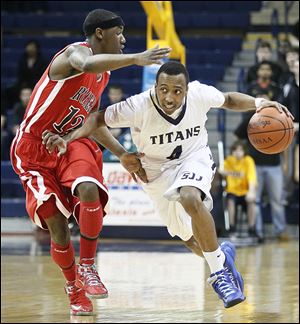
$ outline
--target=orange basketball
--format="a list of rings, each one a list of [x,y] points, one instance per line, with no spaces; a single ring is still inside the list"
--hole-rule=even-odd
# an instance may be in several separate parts
[[[259,151],[266,154],[272,154],[279,153],[283,151],[289,146],[293,139],[294,135],[294,131],[293,120],[284,113],[285,112],[280,113],[276,108],[272,107],[262,109],[260,112],[254,114],[250,120],[247,129],[248,137],[252,145]]]

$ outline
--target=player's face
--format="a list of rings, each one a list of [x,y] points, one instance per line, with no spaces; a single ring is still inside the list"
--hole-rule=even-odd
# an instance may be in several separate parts
[[[101,41],[101,45],[102,49],[101,53],[114,54],[121,54],[124,52],[122,51],[125,46],[126,40],[123,34],[124,28],[121,26],[117,27],[115,27],[104,30],[102,30],[103,32],[103,36]]]
[[[169,75],[165,73],[161,73],[159,76],[158,81],[155,87],[158,100],[160,106],[167,115],[172,115],[176,110],[180,108],[182,104],[187,92],[187,88],[186,79],[184,74],[173,75]]]

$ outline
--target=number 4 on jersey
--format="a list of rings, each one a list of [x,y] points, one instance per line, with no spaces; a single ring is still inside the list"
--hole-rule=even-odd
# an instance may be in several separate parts
[[[182,153],[182,145],[180,145],[176,147],[173,151],[170,156],[167,157],[167,159],[171,160],[178,159]]]

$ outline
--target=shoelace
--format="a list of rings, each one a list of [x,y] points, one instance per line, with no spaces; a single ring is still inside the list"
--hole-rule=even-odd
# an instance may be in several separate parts
[[[97,272],[94,265],[89,267],[83,266],[81,266],[80,270],[86,281],[89,286],[103,286],[103,285]]]
[[[227,281],[227,279],[225,275],[221,273],[222,274],[219,274],[215,282],[212,283],[217,286],[218,291],[220,291],[222,295],[226,298],[230,295],[234,293],[234,292],[231,285]]]
[[[236,287],[238,288],[238,285],[236,280],[232,272],[229,268],[230,267],[224,267],[225,270],[229,276],[231,281],[235,286]]]
[[[86,297],[81,288],[78,288],[74,286],[67,286],[66,289],[67,293],[70,298],[71,304],[81,304],[85,302],[86,302]]]

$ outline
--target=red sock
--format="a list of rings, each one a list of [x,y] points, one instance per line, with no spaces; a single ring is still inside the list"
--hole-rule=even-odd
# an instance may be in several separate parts
[[[80,202],[80,213],[79,222],[81,238],[80,239],[80,264],[93,264],[96,253],[98,241],[98,237],[102,228],[103,222],[103,213],[102,206],[99,200],[92,202]]]
[[[67,246],[63,246],[59,245],[52,241],[51,242],[51,248],[50,252],[53,260],[59,266],[65,277],[67,281],[75,281],[76,277],[75,256],[74,250],[71,240]]]

